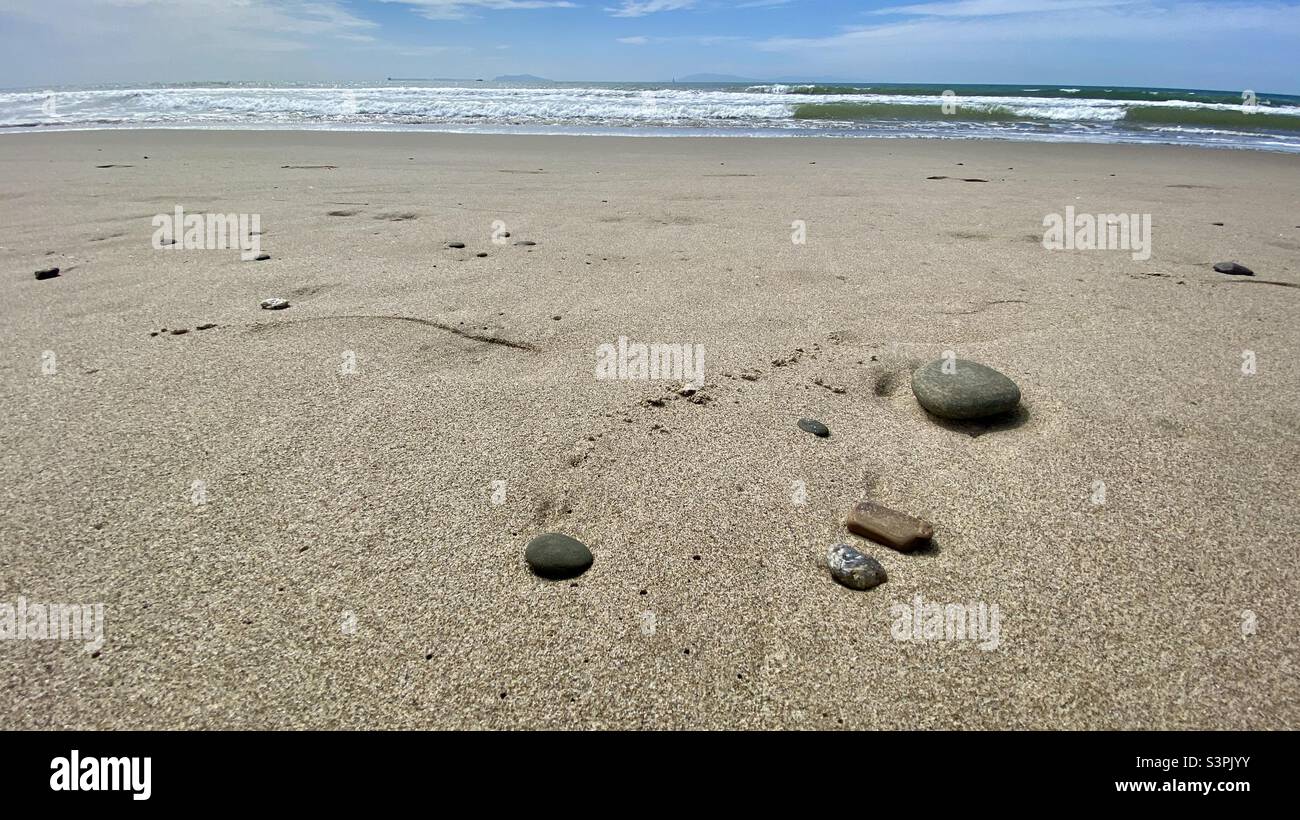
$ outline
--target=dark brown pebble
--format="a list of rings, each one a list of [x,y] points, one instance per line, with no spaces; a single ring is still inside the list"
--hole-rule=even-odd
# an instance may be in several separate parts
[[[846,523],[847,528],[855,534],[878,541],[901,551],[910,551],[922,542],[927,541],[934,535],[933,526],[926,521],[870,501],[864,501],[855,505]]]

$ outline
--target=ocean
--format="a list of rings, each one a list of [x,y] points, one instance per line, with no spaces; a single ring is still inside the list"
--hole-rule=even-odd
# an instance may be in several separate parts
[[[898,138],[903,137],[1103,143],[1155,143],[1300,152],[1300,97],[1280,94],[1177,89],[1038,85],[961,85],[523,82],[391,79],[382,83],[330,84],[191,83],[147,86],[34,89],[0,92],[0,133],[69,129],[160,128],[388,130],[595,135]]]

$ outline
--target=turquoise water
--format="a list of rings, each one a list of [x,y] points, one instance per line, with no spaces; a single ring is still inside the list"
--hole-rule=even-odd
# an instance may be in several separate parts
[[[39,130],[131,127],[461,131],[465,132],[664,135],[904,137],[1084,142],[1161,143],[1300,152],[1300,97],[1262,92],[1059,85],[825,84],[534,83],[393,79],[378,83],[322,84],[198,83],[152,86],[31,89],[0,92],[0,134]]]

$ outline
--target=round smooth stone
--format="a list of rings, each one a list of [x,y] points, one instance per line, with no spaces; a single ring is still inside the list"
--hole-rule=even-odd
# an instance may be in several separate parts
[[[548,579],[563,579],[575,577],[583,573],[592,565],[594,558],[587,546],[573,538],[559,533],[546,533],[529,540],[525,550],[525,558],[529,566],[535,574]]]
[[[1012,411],[1020,404],[1021,392],[1015,382],[997,370],[975,362],[961,359],[938,359],[920,368],[912,376],[912,389],[919,403],[930,413],[943,418],[960,420],[990,417]],[[951,372],[945,372],[945,363]]]
[[[798,427],[806,432],[811,433],[819,437],[827,437],[831,434],[829,428],[821,422],[813,419],[805,418],[801,418],[797,423]]]
[[[272,298],[261,301],[260,308],[268,310],[278,310],[290,307],[290,303],[286,300],[278,298]]]

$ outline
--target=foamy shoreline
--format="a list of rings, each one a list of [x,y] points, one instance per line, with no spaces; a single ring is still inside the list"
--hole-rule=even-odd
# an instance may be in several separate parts
[[[684,85],[643,83],[415,84],[321,86],[234,84],[0,91],[0,131],[30,128],[182,128],[392,130],[416,129],[437,132],[670,135],[765,136],[774,133],[873,138],[1007,139],[1021,141],[1195,145],[1300,152],[1300,99],[1289,95],[1157,89],[1020,89],[1014,86],[901,87]]]

